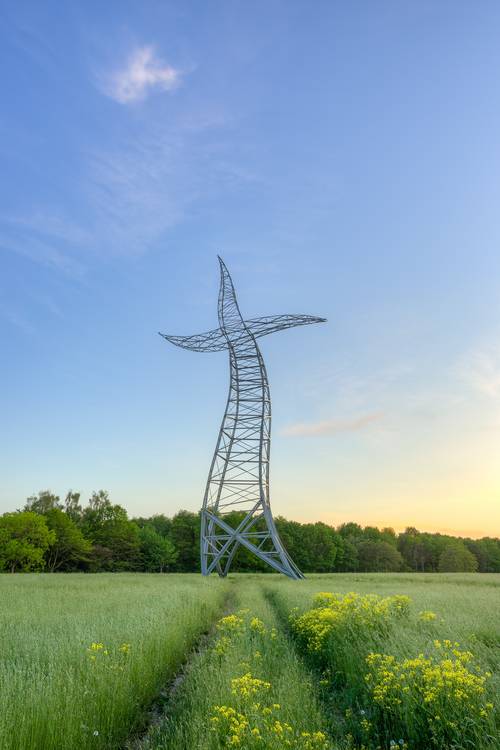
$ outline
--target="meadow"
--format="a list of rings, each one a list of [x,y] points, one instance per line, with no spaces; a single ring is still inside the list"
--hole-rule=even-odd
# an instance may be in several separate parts
[[[313,575],[298,583],[275,575],[234,574],[223,580],[188,574],[33,574],[0,576],[0,750],[66,750],[94,748],[141,750],[215,750],[228,747],[311,750],[370,750],[446,748],[498,749],[500,745],[500,576],[493,574],[355,574]]]

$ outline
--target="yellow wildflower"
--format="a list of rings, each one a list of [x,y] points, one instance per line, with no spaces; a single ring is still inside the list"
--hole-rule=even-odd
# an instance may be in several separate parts
[[[433,612],[428,610],[424,610],[426,611],[421,611],[418,616],[421,621],[428,622],[435,620],[437,617],[436,613]]]
[[[233,695],[238,695],[244,697],[248,697],[270,689],[271,685],[270,683],[257,678],[252,677],[251,673],[249,671],[241,677],[232,679],[231,682],[231,686]]]
[[[253,617],[250,621],[250,629],[261,634],[265,634],[266,633],[266,629],[265,625],[262,620],[256,617]]]

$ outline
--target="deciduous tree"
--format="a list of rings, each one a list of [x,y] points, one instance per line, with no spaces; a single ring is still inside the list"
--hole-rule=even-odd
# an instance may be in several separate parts
[[[440,555],[439,562],[439,572],[475,572],[479,566],[476,558],[467,548],[461,540],[456,540],[449,543]]]
[[[403,559],[400,553],[395,546],[384,540],[376,541],[368,540],[359,543],[358,547],[359,565],[359,570],[367,572],[395,572],[401,570],[403,563]]]
[[[92,548],[91,542],[86,539],[71,517],[56,506],[44,514],[48,528],[55,532],[55,538],[46,551],[45,556],[47,567],[50,571],[74,569],[78,563],[87,562]]]
[[[48,529],[45,517],[33,512],[27,511],[16,513],[8,513],[0,517],[0,569],[7,570],[13,573],[17,571],[27,571],[43,569],[45,563],[44,555],[49,547],[55,540],[55,532]]]
[[[139,534],[141,558],[141,566],[143,570],[153,572],[163,572],[170,569],[177,559],[178,554],[173,544],[170,539],[159,534],[152,525],[148,524],[139,529]]]

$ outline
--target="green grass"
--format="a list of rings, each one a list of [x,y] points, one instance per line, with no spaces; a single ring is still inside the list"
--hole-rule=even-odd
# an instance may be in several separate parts
[[[500,575],[344,574],[311,576],[299,583],[274,575],[232,575],[225,581],[193,575],[113,574],[85,575],[0,575],[0,750],[68,750],[92,748],[120,749],[126,745],[143,750],[215,750],[232,746],[230,725],[210,720],[217,715],[216,705],[232,708],[260,731],[263,740],[245,738],[244,748],[308,747],[315,732],[327,731],[328,738],[315,740],[311,747],[361,748],[361,735],[354,726],[363,716],[376,714],[362,690],[365,650],[374,649],[401,659],[426,651],[434,640],[451,639],[474,654],[474,663],[493,673],[488,688],[498,717],[500,709]],[[344,636],[325,657],[331,665],[362,665],[353,669],[347,685],[337,678],[322,679],[319,661],[305,650],[287,626],[291,609],[309,610],[314,595],[320,591],[374,593],[384,596],[403,594],[412,598],[411,616],[378,636]],[[154,725],[147,731],[148,709],[163,690],[169,693],[169,683],[187,658],[188,668],[164,707],[157,710]],[[251,703],[232,686],[231,680],[249,674],[271,685],[261,689],[259,699]],[[214,624],[225,614],[247,608],[241,632],[221,631]],[[363,738],[367,750],[389,749],[391,722],[382,716],[382,735]],[[472,746],[478,750],[500,747],[498,728],[490,722],[489,735],[476,735]],[[410,750],[422,747],[409,722],[407,741]],[[432,622],[420,622],[418,612],[431,609],[438,616]],[[265,634],[251,628],[252,616],[265,623]],[[215,643],[226,634],[230,645],[221,649]],[[191,652],[203,633],[207,634],[198,652]],[[262,715],[262,708],[275,705],[270,714]],[[273,729],[277,720],[285,730]]]
[[[470,647],[486,667],[495,671],[495,678],[500,680],[499,660],[500,654],[500,574],[400,574],[359,574],[311,575],[297,586],[294,581],[273,576],[272,586],[264,585],[267,591],[273,596],[285,618],[293,607],[305,608],[309,605],[314,594],[320,591],[330,591],[342,593],[353,591],[363,594],[374,593],[382,596],[407,595],[412,598],[412,607],[415,612],[430,610],[438,614],[438,621],[431,627],[437,638],[450,638]],[[397,648],[400,639],[398,634],[392,647]],[[425,643],[424,634],[418,642]]]
[[[163,719],[137,747],[141,750],[216,750],[221,747],[235,746],[249,750],[256,748],[275,750],[286,747],[325,750],[331,746],[323,731],[326,722],[321,713],[311,677],[279,627],[276,612],[265,598],[259,577],[237,576],[234,582],[234,610],[237,616],[219,622],[213,644],[197,657],[189,670],[172,706]],[[228,707],[249,721],[247,726],[236,718],[232,722],[223,719]],[[245,695],[247,679],[263,681],[264,686],[250,682],[250,695]],[[243,682],[240,689],[233,681],[241,678]]]
[[[220,613],[228,590],[228,583],[214,578],[207,582],[196,575],[107,574],[97,575],[0,575],[0,750],[67,750],[118,747],[143,718],[144,709],[178,668],[201,632],[206,631]],[[104,648],[92,653],[87,650],[93,642],[103,644]],[[130,644],[129,654],[118,651],[121,644]]]
[[[411,574],[394,573],[380,574],[347,573],[345,574],[313,574],[299,584],[284,577],[272,576],[260,577],[264,583],[272,577],[272,590],[283,593],[290,607],[306,604],[308,599],[318,592],[324,590],[345,593],[352,591],[363,593],[374,593],[384,596],[399,594],[411,596],[415,608],[419,611],[428,609],[438,611],[443,618],[448,617],[455,628],[460,628],[462,633],[492,630],[490,631],[500,637],[500,626],[498,614],[500,605],[500,574]]]
[[[369,748],[389,747],[391,740],[403,739],[411,749],[429,747],[423,740],[422,719],[417,713],[430,714],[431,705],[421,706],[413,693],[408,701],[405,723],[397,722],[397,706],[380,712],[369,692],[365,679],[367,673],[366,656],[371,652],[393,655],[400,662],[425,654],[440,660],[449,657],[442,648],[437,650],[433,642],[447,640],[460,643],[459,649],[474,654],[469,668],[479,667],[483,672],[492,672],[487,680],[484,701],[491,701],[495,707],[487,721],[477,721],[472,708],[453,696],[446,709],[450,721],[456,720],[458,738],[438,747],[468,747],[494,749],[500,747],[498,723],[500,716],[500,575],[451,574],[433,575],[391,574],[347,574],[333,576],[313,575],[299,587],[284,579],[263,584],[269,598],[274,603],[283,623],[287,623],[290,611],[295,608],[300,612],[312,609],[314,595],[321,591],[337,592],[344,595],[352,590],[360,594],[377,594],[381,596],[406,595],[411,598],[410,615],[378,633],[367,627],[359,631],[348,622],[344,628],[338,626],[317,653],[305,654],[308,661],[320,678],[323,668],[328,672],[323,691],[323,703],[334,718],[331,724],[331,732],[338,746],[350,746],[348,735],[354,735],[354,746],[365,745]],[[372,733],[361,731],[361,721],[371,719],[375,726]],[[432,611],[437,617],[431,621],[422,621],[419,612]],[[442,715],[445,711],[434,711],[434,715]],[[392,733],[398,728],[398,738]]]

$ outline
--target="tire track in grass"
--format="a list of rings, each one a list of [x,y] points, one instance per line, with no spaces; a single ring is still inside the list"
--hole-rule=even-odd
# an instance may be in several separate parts
[[[160,726],[165,717],[175,710],[179,692],[184,682],[199,660],[216,637],[216,622],[212,621],[209,629],[203,632],[187,654],[183,663],[179,665],[178,671],[163,685],[156,698],[150,706],[143,720],[141,727],[132,733],[123,746],[122,750],[140,750],[146,746],[147,738],[156,728]],[[219,618],[229,615],[234,610],[235,604],[234,591],[230,589],[218,614]]]
[[[275,588],[264,582],[263,589],[265,598],[272,609],[291,648],[296,654],[303,666],[304,671],[306,671],[318,697],[318,702],[325,717],[325,730],[328,734],[334,748],[352,750],[352,744],[346,736],[344,708],[343,701],[337,700],[330,687],[325,685],[321,675],[315,667],[311,666],[297,647],[297,643],[292,634],[290,627],[290,609],[286,607]]]
[[[280,627],[277,615],[265,596],[262,584],[256,578],[235,576],[229,579],[233,585],[234,607],[232,612],[219,620],[214,636],[192,658],[158,721],[133,749],[141,750],[218,750],[225,748],[280,750],[285,747],[294,750],[332,750],[333,746],[323,730],[325,722],[311,677]]]

